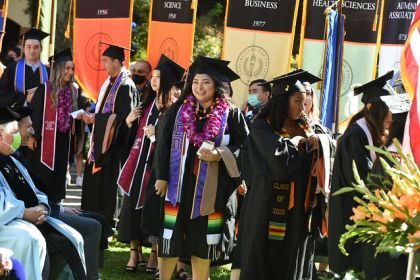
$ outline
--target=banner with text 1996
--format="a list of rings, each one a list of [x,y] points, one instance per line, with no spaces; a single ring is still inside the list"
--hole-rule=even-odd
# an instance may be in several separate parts
[[[185,68],[189,67],[192,58],[195,26],[196,8],[193,4],[195,0],[152,0],[149,23],[148,44],[147,50],[149,63],[150,62],[154,68],[157,65],[160,55],[164,54]]]
[[[92,99],[96,100],[98,96],[100,89],[107,76],[101,62],[101,57],[103,52],[108,46],[100,42],[109,43],[122,46],[129,49],[131,45],[131,31],[132,9],[133,0],[106,1],[98,0],[93,0],[85,1],[79,0],[75,2],[75,11],[73,33],[73,54],[75,65],[75,74],[76,80],[81,87]],[[130,52],[125,50],[125,66],[128,66],[130,58]]]
[[[249,83],[257,79],[264,79],[268,80],[287,72],[289,68],[293,44],[293,40],[299,1],[291,0],[228,0],[227,5],[223,51],[223,58],[231,62],[230,67],[242,78],[232,83],[233,93],[233,99],[236,104],[241,107],[245,105],[248,92]]]
[[[345,16],[345,21],[344,54],[342,66],[341,81],[341,95],[339,99],[339,117],[340,131],[346,126],[342,126],[348,118],[359,110],[360,106],[360,101],[351,94],[352,89],[352,85],[365,83],[372,79],[375,68],[377,54],[376,45],[378,33],[374,27],[375,15],[380,12],[377,3],[382,1],[372,0],[343,0],[342,5],[342,12]],[[322,76],[323,71],[324,53],[323,55],[325,45],[324,38],[325,16],[324,12],[327,8],[336,3],[336,0],[305,0],[306,4],[303,8],[303,15],[301,41],[300,57],[299,66],[317,75]],[[321,95],[317,89],[318,97]]]

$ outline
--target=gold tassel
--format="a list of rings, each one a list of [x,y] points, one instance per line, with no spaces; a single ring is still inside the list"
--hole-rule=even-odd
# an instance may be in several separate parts
[[[378,16],[379,4],[380,6],[379,0],[377,0],[376,10],[375,13],[375,17],[373,22],[372,31],[375,32],[377,31],[378,20]]]
[[[198,0],[192,0],[191,3],[191,9],[196,10],[197,8]]]
[[[64,34],[65,38],[69,39],[70,37],[70,33],[71,29],[70,31],[71,16],[73,4],[73,0],[71,0],[70,3],[68,19],[68,21],[65,32]]]

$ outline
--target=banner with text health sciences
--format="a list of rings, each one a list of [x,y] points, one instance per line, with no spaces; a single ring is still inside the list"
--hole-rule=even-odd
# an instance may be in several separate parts
[[[223,53],[222,58],[232,62],[228,65],[242,78],[232,83],[233,93],[233,100],[237,105],[241,107],[245,105],[247,100],[249,83],[254,80],[259,79],[264,79],[269,80],[275,77],[288,72],[291,60],[293,44],[293,40],[296,22],[299,1],[293,0],[286,1],[280,0],[261,1],[259,0],[228,0],[227,4],[224,37]]]
[[[398,1],[386,0],[385,3],[385,10],[383,24],[378,70],[378,76],[380,76],[392,70],[400,71],[400,60],[405,41],[406,41],[411,22],[413,18],[417,5],[415,0]]]
[[[154,68],[157,65],[160,55],[164,54],[185,68],[189,67],[191,63],[193,52],[195,25],[196,10],[197,0],[173,0],[169,1],[159,0],[152,0],[149,20],[148,43],[147,52],[149,61]]]
[[[101,57],[103,52],[108,46],[99,42],[104,42],[128,48],[131,48],[131,28],[133,5],[133,0],[106,1],[98,0],[75,0],[75,7],[73,33],[73,54],[75,66],[75,74],[76,80],[84,91],[93,99],[97,100],[100,89],[103,83],[107,78],[107,74],[104,69],[101,62]],[[125,54],[126,59],[124,63],[128,68],[130,57],[130,52],[126,49]]]
[[[339,124],[343,124],[348,118],[359,110],[360,104],[358,98],[352,98],[352,85],[365,83],[371,80],[375,69],[377,50],[376,51],[377,32],[373,31],[373,27],[377,10],[377,0],[353,0],[355,1],[343,0],[342,12],[345,16],[344,28],[345,28],[344,46],[343,50],[344,54],[341,77],[341,94],[339,102]],[[334,4],[336,0],[305,0],[305,4],[303,8],[303,15],[300,54],[300,59],[297,65],[310,72],[322,76],[323,68],[325,40],[324,42],[325,16],[324,12],[326,8]],[[316,91],[319,97],[319,90]]]

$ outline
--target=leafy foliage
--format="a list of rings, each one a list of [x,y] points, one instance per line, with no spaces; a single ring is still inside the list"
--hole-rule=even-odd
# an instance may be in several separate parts
[[[404,154],[400,145],[396,139],[394,143],[398,150],[398,155],[396,156],[386,149],[380,149],[373,147],[368,148],[383,156],[380,160],[388,178],[385,178],[382,185],[372,184],[373,180],[369,180],[366,185],[359,177],[355,164],[353,162],[353,171],[355,175],[356,182],[352,188],[343,188],[333,195],[338,195],[354,191],[360,193],[362,197],[355,196],[354,200],[360,205],[353,209],[354,214],[351,218],[355,224],[345,226],[347,230],[341,237],[339,247],[344,254],[348,255],[344,247],[345,243],[351,239],[357,242],[369,242],[375,245],[377,253],[385,252],[392,253],[409,253],[418,250],[420,245],[420,171],[412,156]]]

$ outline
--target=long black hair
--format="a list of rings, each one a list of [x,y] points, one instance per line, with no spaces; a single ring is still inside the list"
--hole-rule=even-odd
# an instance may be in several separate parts
[[[283,127],[284,123],[288,117],[289,109],[289,100],[292,95],[300,91],[286,91],[286,92],[275,94],[268,101],[264,106],[259,113],[256,118],[260,118],[268,120],[272,129],[280,133]]]

